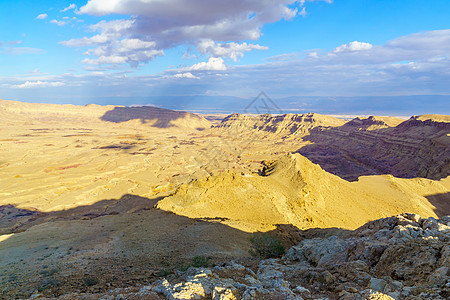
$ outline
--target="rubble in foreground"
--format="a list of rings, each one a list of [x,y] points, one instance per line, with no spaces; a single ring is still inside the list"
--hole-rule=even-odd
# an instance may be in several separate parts
[[[321,238],[304,239],[297,245],[289,249],[282,258],[261,260],[257,267],[251,268],[233,261],[223,265],[210,268],[191,268],[184,272],[177,271],[175,275],[159,280],[149,286],[110,290],[110,292],[96,295],[78,294],[63,295],[61,299],[179,299],[341,299],[349,300],[366,299],[448,299],[450,295],[450,215],[437,219],[431,218],[423,219],[416,214],[405,214],[377,220],[368,223],[344,237],[334,235]]]

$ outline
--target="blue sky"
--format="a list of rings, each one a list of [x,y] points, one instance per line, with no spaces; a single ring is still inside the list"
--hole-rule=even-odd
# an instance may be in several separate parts
[[[275,98],[298,96],[365,96],[450,95],[450,1],[440,0],[333,0],[300,1],[290,0],[106,0],[61,1],[1,0],[0,8],[0,99],[41,102],[87,104],[97,97],[116,99],[114,104],[133,104],[133,99],[166,95],[174,96],[191,95],[213,96],[228,96],[250,98],[262,91]]]

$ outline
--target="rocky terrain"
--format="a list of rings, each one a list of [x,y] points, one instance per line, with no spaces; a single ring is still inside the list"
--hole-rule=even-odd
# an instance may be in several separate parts
[[[344,125],[346,121],[334,117],[322,115],[314,113],[302,114],[290,114],[273,116],[269,114],[256,115],[244,115],[235,113],[224,118],[221,123],[214,127],[242,133],[248,133],[252,130],[256,130],[264,132],[274,133],[283,137],[292,136],[303,136],[309,133],[311,129],[318,127],[332,127]]]
[[[389,126],[387,122],[380,126],[380,122],[375,121],[358,124],[353,120],[343,126],[331,128],[327,130],[320,129],[311,133],[303,139],[315,143],[297,150],[315,162],[320,164],[326,169],[346,179],[357,180],[357,175],[366,174],[391,174],[397,177],[410,178],[421,177],[433,179],[446,178],[450,173],[450,125],[450,121],[444,116],[430,115],[415,116],[393,127]],[[346,173],[346,169],[339,166],[343,164],[353,164],[355,169],[360,169],[361,173],[355,175],[350,172]],[[327,166],[330,161],[340,162],[331,164],[329,168]]]
[[[174,274],[156,281],[149,285],[114,289],[107,292],[94,294],[73,294],[62,295],[59,299],[180,299],[374,299],[447,299],[450,295],[450,217],[422,219],[419,215],[405,213],[397,216],[372,221],[351,232],[340,231],[331,232],[323,231],[319,233],[307,231],[297,233],[298,244],[290,248],[282,258],[261,259],[256,261],[232,261],[213,267],[190,268],[186,271],[178,271]],[[43,296],[35,293],[35,297]]]
[[[439,180],[450,175],[450,121],[448,116],[440,115],[432,115],[414,116],[407,120],[391,117],[372,116],[365,118],[358,117],[347,122],[333,117],[310,113],[301,115],[290,114],[274,116],[269,115],[249,116],[234,114],[227,117],[218,125],[214,126],[214,130],[235,136],[239,135],[256,140],[261,138],[289,142],[291,146],[290,152],[298,152],[307,157],[313,162],[321,165],[324,169],[345,179],[354,181],[363,175],[391,174],[397,177],[408,178],[420,177]]]
[[[255,299],[320,299],[380,299],[388,297],[403,299],[448,297],[448,286],[442,285],[447,260],[448,228],[450,177],[444,176],[448,157],[448,116],[417,116],[405,121],[390,117],[358,118],[348,122],[332,117],[315,114],[270,116],[231,115],[221,122],[219,115],[204,116],[152,107],[48,105],[0,100],[0,288],[0,299],[54,298],[77,299],[159,299],[179,297],[230,299],[248,297]],[[252,240],[256,231],[265,232],[280,241],[288,251],[284,256],[270,259],[253,257],[248,251],[254,246]],[[425,178],[399,178],[386,173],[399,174],[403,177],[414,177],[419,169],[426,171]],[[413,215],[392,216],[407,212],[419,214],[423,219]],[[389,218],[363,225],[371,220]]]

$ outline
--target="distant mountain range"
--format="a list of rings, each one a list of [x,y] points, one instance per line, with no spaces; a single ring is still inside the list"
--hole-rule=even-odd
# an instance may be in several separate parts
[[[278,98],[269,96],[270,100],[263,94],[256,102],[266,101],[269,109],[265,108],[263,103],[253,103],[260,105],[259,113],[300,113],[315,112],[321,114],[383,115],[407,116],[423,114],[450,114],[450,95],[424,95],[402,96],[368,96],[346,97],[304,96],[297,96]],[[227,96],[176,96],[165,95],[161,96],[135,97],[103,97],[73,98],[61,101],[57,99],[36,100],[36,102],[58,103],[63,104],[68,103],[82,105],[87,104],[139,106],[145,105],[202,113],[257,113],[251,106],[255,98],[243,98]],[[27,102],[31,99],[22,99]]]

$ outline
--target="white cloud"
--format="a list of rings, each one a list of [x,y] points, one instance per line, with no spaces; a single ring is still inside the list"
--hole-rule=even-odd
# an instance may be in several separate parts
[[[200,78],[196,76],[189,72],[185,72],[187,73],[179,73],[172,76],[175,78],[185,78],[194,79],[198,79]]]
[[[25,83],[11,86],[13,88],[21,89],[28,88],[34,88],[39,87],[37,88],[48,87],[55,87],[62,86],[65,84],[61,82],[49,82],[41,81],[37,80],[39,81],[26,81]]]
[[[155,42],[154,49],[163,51],[182,44],[198,46],[198,51],[216,57],[229,58],[235,61],[242,57],[244,53],[253,50],[264,50],[268,48],[256,44],[240,43],[245,40],[256,40],[260,38],[262,25],[284,19],[289,20],[299,15],[298,7],[299,1],[295,0],[169,0],[162,1],[145,0],[90,0],[80,8],[79,13],[101,16],[110,14],[131,15],[129,19],[103,21],[89,27],[94,31],[108,38],[109,49],[117,49],[117,41],[124,39],[137,39],[149,42]],[[134,64],[149,62],[148,55],[142,55],[143,60],[133,60]],[[84,37],[77,44],[86,44],[90,37]],[[72,40],[62,44],[66,45],[76,45],[76,41]],[[97,49],[89,52],[94,56]],[[107,45],[99,45],[100,48]]]
[[[223,44],[217,43],[212,40],[201,40],[197,45],[197,50],[202,54],[209,54],[215,57],[225,57],[230,58],[234,61],[236,61],[243,56],[244,52],[247,52],[253,50],[267,50],[268,47],[258,45],[244,43],[240,44],[233,42]]]
[[[82,61],[84,63],[93,65],[108,64],[120,64],[125,63],[127,62],[127,58],[125,56],[111,55],[109,56],[99,56],[99,57],[95,59],[91,59],[87,58]]]
[[[68,23],[64,21],[60,21],[53,19],[55,20],[52,20],[49,22],[55,24],[59,26],[62,26]]]
[[[336,47],[333,51],[333,53],[350,52],[366,50],[370,50],[373,46],[369,43],[354,41],[353,42]]]
[[[84,63],[93,65],[110,64],[115,64],[117,65],[127,63],[136,68],[140,62],[147,62],[154,59],[157,56],[163,56],[164,52],[161,50],[155,49],[155,42],[151,41],[145,41],[137,39],[126,39],[109,41],[108,39],[105,40],[99,37],[98,39],[105,45],[87,51],[87,55],[93,55],[97,57],[93,59],[87,58],[82,61]],[[70,44],[75,44],[78,42],[74,41]],[[86,40],[84,42],[88,43],[90,41]],[[79,45],[83,45],[80,41]]]
[[[299,58],[299,53],[297,52],[293,52],[295,53],[289,53],[273,56],[266,58],[265,60],[274,62],[277,61],[290,61],[295,60]]]
[[[15,55],[34,54],[44,54],[45,52],[44,50],[36,48],[28,47],[4,47],[2,51],[0,51],[2,53],[10,54],[11,55]]]
[[[308,53],[308,57],[313,58],[313,59],[318,58],[318,53],[315,51]]]
[[[69,10],[74,9],[74,10],[76,9],[76,5],[74,4],[70,4],[70,5],[62,10],[61,11],[61,12],[65,12]]]
[[[301,13],[297,13],[300,15],[304,17],[305,17],[307,13],[306,14],[306,9],[304,6],[301,11],[299,12]]]
[[[45,19],[49,16],[45,13],[44,14],[40,14],[35,18],[38,19]]]
[[[62,45],[70,47],[81,47],[97,45],[106,43],[110,40],[109,39],[106,35],[96,35],[89,38],[84,37],[81,39],[73,39],[66,41],[60,42]]]
[[[61,100],[58,96],[70,99],[85,97],[111,97],[122,94],[126,91],[127,97],[139,97],[143,95],[160,94],[162,88],[174,95],[203,95],[212,90],[215,95],[232,95],[242,97],[251,97],[257,95],[263,86],[266,93],[272,97],[301,95],[310,96],[408,95],[435,94],[450,95],[450,42],[450,30],[424,32],[400,37],[383,44],[374,45],[370,50],[338,53],[333,56],[327,55],[334,52],[317,49],[295,55],[284,55],[253,65],[234,65],[226,66],[226,71],[211,71],[213,65],[225,67],[225,63],[219,60],[217,64],[213,64],[211,60],[185,68],[173,69],[157,75],[133,75],[125,76],[129,70],[124,68],[119,72],[115,72],[111,66],[89,65],[92,71],[106,71],[102,73],[86,73],[64,74],[57,76],[45,74],[28,74],[13,76],[0,76],[2,96],[12,98],[21,95]],[[12,89],[11,85],[23,85],[25,81],[34,82],[62,82],[64,86],[39,90],[38,94],[32,89]],[[147,40],[139,39],[143,42],[133,41],[117,42],[115,47],[138,48],[142,46],[151,46]],[[319,105],[321,101],[311,98],[304,100],[314,102]],[[89,59],[98,59],[91,51]],[[118,62],[109,57],[107,62]],[[118,61],[122,61],[124,55],[119,55]],[[55,93],[56,88],[61,93]],[[193,76],[201,78],[189,78]]]
[[[181,71],[211,71],[213,70],[218,71],[222,71],[227,70],[227,68],[222,58],[210,57],[207,62],[201,62],[193,65],[189,67],[182,68]]]

